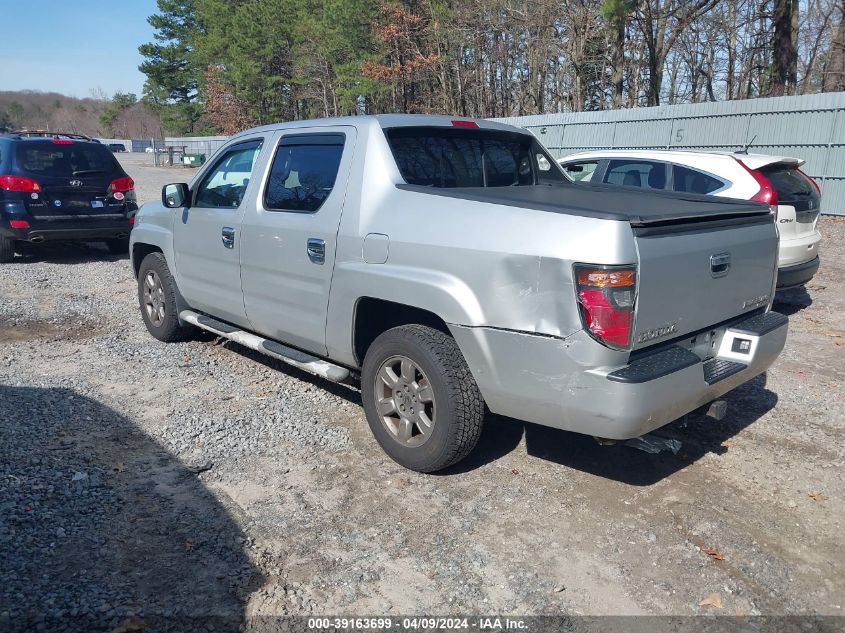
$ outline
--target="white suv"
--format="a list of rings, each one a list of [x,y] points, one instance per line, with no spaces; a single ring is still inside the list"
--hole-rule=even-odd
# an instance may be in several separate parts
[[[803,285],[812,279],[819,266],[818,245],[821,237],[817,227],[821,199],[819,186],[799,168],[805,161],[795,158],[755,154],[658,150],[600,150],[574,154],[558,160],[568,178],[577,183],[596,183],[709,195],[760,201],[775,207],[780,237],[778,289]]]

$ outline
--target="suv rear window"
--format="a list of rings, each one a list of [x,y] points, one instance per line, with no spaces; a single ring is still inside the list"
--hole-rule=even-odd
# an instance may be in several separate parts
[[[804,202],[811,203],[810,207],[815,208],[819,206],[820,197],[815,187],[807,177],[795,167],[780,165],[781,166],[765,167],[760,170],[770,182],[777,192],[779,202],[784,203]]]
[[[474,128],[404,127],[384,130],[403,179],[409,184],[441,188],[527,186],[539,183],[546,184],[568,182],[553,160],[531,135],[504,131]]]
[[[15,155],[17,169],[27,173],[63,177],[71,177],[88,173],[111,173],[121,170],[110,150],[101,144],[87,143],[58,144],[51,141],[25,141],[17,144]]]

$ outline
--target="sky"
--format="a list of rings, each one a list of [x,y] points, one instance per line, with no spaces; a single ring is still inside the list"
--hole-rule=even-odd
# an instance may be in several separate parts
[[[46,92],[57,92],[76,97],[90,97],[92,90],[100,88],[110,97],[117,91],[136,93],[140,98],[145,77],[137,68],[143,60],[138,52],[138,45],[152,41],[154,31],[145,19],[157,11],[156,0],[0,0],[0,21],[3,27],[0,39],[0,90],[36,90]]]

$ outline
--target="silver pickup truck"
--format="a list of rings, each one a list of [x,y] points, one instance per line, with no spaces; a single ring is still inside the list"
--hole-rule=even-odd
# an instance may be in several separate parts
[[[643,435],[716,398],[767,369],[784,347],[788,319],[770,310],[777,264],[777,231],[769,208],[760,204],[693,195],[626,191],[601,185],[571,185],[542,145],[525,131],[498,123],[428,116],[388,115],[285,123],[249,130],[229,139],[190,183],[167,184],[160,203],[149,203],[140,210],[131,234],[131,253],[142,317],[151,334],[162,341],[177,341],[197,326],[332,381],[360,381],[364,411],[375,438],[392,458],[407,468],[431,473],[464,459],[478,441],[486,411],[600,438],[625,439]]]

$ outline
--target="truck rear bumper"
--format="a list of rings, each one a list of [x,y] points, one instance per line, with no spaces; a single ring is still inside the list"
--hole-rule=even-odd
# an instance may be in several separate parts
[[[705,362],[680,345],[663,348],[660,352],[640,357],[621,367],[594,368],[586,364],[596,343],[583,332],[561,339],[487,328],[450,327],[492,412],[541,425],[612,439],[630,439],[656,429],[715,399],[766,370],[776,359],[784,347],[788,326],[786,317],[777,313],[766,313],[735,324],[726,329],[724,340],[750,341],[746,359],[736,360],[741,354],[727,352]]]

